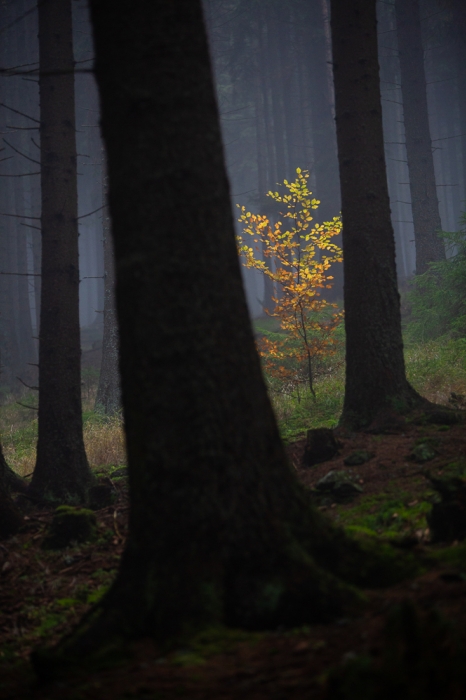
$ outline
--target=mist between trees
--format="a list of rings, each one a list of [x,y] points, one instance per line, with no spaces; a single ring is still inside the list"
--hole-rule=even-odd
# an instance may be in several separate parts
[[[340,213],[340,193],[336,143],[328,0],[267,0],[204,0],[204,11],[210,44],[233,206],[238,203],[270,219],[273,225],[279,218],[280,206],[266,195],[285,179],[293,179],[297,167],[310,172],[309,188],[320,203],[315,223],[331,220]],[[399,286],[404,289],[416,271],[424,271],[429,260],[441,260],[445,250],[436,230],[456,231],[464,203],[466,183],[466,52],[464,34],[460,29],[464,11],[460,0],[437,7],[436,0],[423,0],[419,3],[378,3],[379,51],[386,159],[392,217],[395,232]],[[1,5],[2,54],[0,124],[2,147],[0,169],[0,387],[2,394],[21,393],[24,383],[36,386],[41,278],[39,57],[37,13],[23,0]],[[92,71],[93,53],[90,22],[85,2],[73,2],[73,47],[74,51],[79,243],[79,314],[84,367],[100,369],[103,334],[105,270],[111,264],[111,253],[103,247],[110,237],[103,227],[107,218],[104,208],[104,155],[99,128],[99,101]],[[274,280],[254,269],[243,269],[249,307],[253,318],[273,310]],[[332,302],[342,300],[342,265],[333,266],[334,280],[325,297]],[[116,350],[116,341],[107,337],[104,358]]]

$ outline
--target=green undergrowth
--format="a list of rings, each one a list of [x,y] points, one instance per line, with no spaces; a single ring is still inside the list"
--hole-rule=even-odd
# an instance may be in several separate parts
[[[265,635],[265,633],[255,632],[219,626],[205,629],[196,635],[189,643],[188,647],[175,651],[170,657],[170,662],[175,665],[180,666],[194,666],[204,664],[210,657],[221,654],[229,654],[234,652],[240,643],[245,643],[255,646]]]
[[[289,391],[286,386],[280,387],[268,377],[269,392],[277,417],[282,437],[285,442],[292,442],[306,435],[307,430],[319,427],[333,427],[337,425],[343,404],[345,376],[344,367],[337,359],[333,370],[330,362],[327,368],[327,375],[316,378],[315,385],[316,398],[314,399],[307,388],[303,387]],[[418,392],[433,402],[448,405],[451,392],[461,395],[466,394],[466,339],[456,339],[443,337],[420,345],[408,345],[405,350],[406,369],[408,378]]]
[[[406,492],[396,493],[394,489],[386,493],[382,493],[363,496],[351,507],[347,507],[339,512],[336,520],[351,533],[371,536],[378,535],[387,539],[398,538],[402,535],[407,535],[426,530],[428,526],[426,518],[431,509],[430,499],[434,496],[432,491],[427,491],[422,494],[422,498],[414,498],[412,494]]]

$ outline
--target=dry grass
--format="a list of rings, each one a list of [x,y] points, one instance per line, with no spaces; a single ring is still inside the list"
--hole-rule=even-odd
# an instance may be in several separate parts
[[[36,456],[37,424],[37,414],[29,409],[19,405],[15,397],[6,397],[4,405],[0,407],[0,430],[1,442],[6,460],[15,471],[22,476],[32,474],[34,468]],[[95,469],[105,465],[118,465],[126,463],[125,441],[121,417],[106,418],[95,414],[91,411],[87,410],[84,417],[84,439],[86,451],[91,468]],[[21,403],[32,404],[37,401],[37,397],[24,396],[20,398]],[[86,410],[86,403],[92,404],[89,400],[83,402]]]
[[[126,463],[125,437],[121,418],[119,416],[99,421],[88,421],[84,427],[84,441],[89,463],[92,468],[97,468],[104,465],[121,465]]]

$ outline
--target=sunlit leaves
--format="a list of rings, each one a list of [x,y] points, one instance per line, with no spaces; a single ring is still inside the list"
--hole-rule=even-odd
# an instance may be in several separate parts
[[[328,272],[332,264],[342,261],[342,250],[333,240],[341,231],[341,219],[338,215],[330,221],[313,225],[311,211],[316,209],[320,203],[308,189],[309,172],[297,168],[295,182],[284,181],[285,193],[268,191],[267,196],[284,207],[279,216],[284,220],[273,223],[266,216],[252,213],[243,206],[239,205],[243,234],[238,237],[238,246],[244,266],[258,270],[273,280],[276,295],[274,311],[271,315],[279,319],[281,328],[285,332],[282,339],[271,340],[263,337],[259,343],[259,350],[264,360],[264,369],[274,377],[289,381],[294,376],[302,375],[302,368],[305,364],[306,379],[313,394],[313,361],[320,356],[335,354],[335,341],[334,332],[342,319],[342,314],[336,306],[321,298],[321,289],[330,289],[333,278]],[[248,236],[252,236],[256,245],[252,248],[247,242]]]

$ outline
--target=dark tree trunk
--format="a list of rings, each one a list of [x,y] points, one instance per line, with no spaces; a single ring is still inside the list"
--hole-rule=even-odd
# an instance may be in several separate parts
[[[149,635],[167,643],[184,637],[203,625],[224,623],[249,627],[265,627],[323,619],[337,614],[350,591],[328,571],[351,577],[351,560],[360,574],[356,546],[309,505],[308,496],[288,466],[261,374],[242,286],[200,1],[182,0],[154,3],[150,0],[117,5],[110,0],[96,0],[91,4],[96,52],[96,73],[101,93],[103,133],[108,156],[110,209],[115,246],[123,401],[129,465],[131,501],[130,530],[118,577],[110,592],[73,636],[63,641],[55,656],[35,657],[36,669],[45,676],[120,638]]]
[[[71,0],[45,0],[38,5],[39,19],[40,97],[41,177],[42,203],[41,223],[42,237],[42,269],[39,363],[39,403],[37,460],[30,490],[42,497],[54,500],[85,500],[87,487],[91,478],[84,447],[82,424],[80,360],[77,188],[74,87]]]
[[[0,444],[0,540],[13,535],[17,532],[23,521],[22,517],[11,497],[10,492],[15,491],[25,492],[26,486],[23,481],[7,464],[3,454],[2,446]]]
[[[436,187],[428,113],[423,48],[418,0],[395,0],[395,7],[400,66],[406,144],[416,251],[416,274],[421,274],[428,270],[428,263],[445,259],[444,245],[438,234],[441,230],[441,222]]]
[[[333,110],[333,96],[327,68],[331,56],[326,35],[326,23],[328,27],[327,4],[326,0],[311,0],[308,4],[312,29],[312,40],[308,42],[308,48],[312,102],[312,119],[314,143],[314,163],[316,182],[316,190],[314,194],[321,202],[315,216],[320,222],[331,220],[340,213],[341,206],[339,186],[339,179],[335,124]],[[333,289],[323,291],[323,296],[330,300],[341,299],[343,292],[343,266],[339,263],[333,263],[329,274],[334,275]],[[341,246],[341,240],[339,235],[333,242]]]
[[[377,45],[375,0],[331,0],[331,16],[338,152],[340,169],[343,227],[345,324],[346,332],[346,388],[341,423],[356,429],[367,426],[386,410],[400,411],[406,410],[422,400],[406,381],[401,328],[400,304],[397,286],[394,237],[391,221],[384,153]]]
[[[105,156],[102,149],[102,192],[104,208],[102,217],[103,225],[104,267],[104,322],[101,367],[95,405],[95,410],[100,411],[107,415],[112,415],[119,411],[121,407],[120,382],[118,362],[119,358],[119,349],[118,325],[115,302],[115,270],[113,244],[110,223],[110,215],[107,204],[108,196],[108,177],[104,160]]]
[[[451,5],[453,20],[453,26],[451,34],[454,44],[454,48],[457,70],[457,86],[459,107],[461,142],[462,170],[463,170],[463,211],[466,211],[466,108],[466,6],[463,0],[452,0]]]

